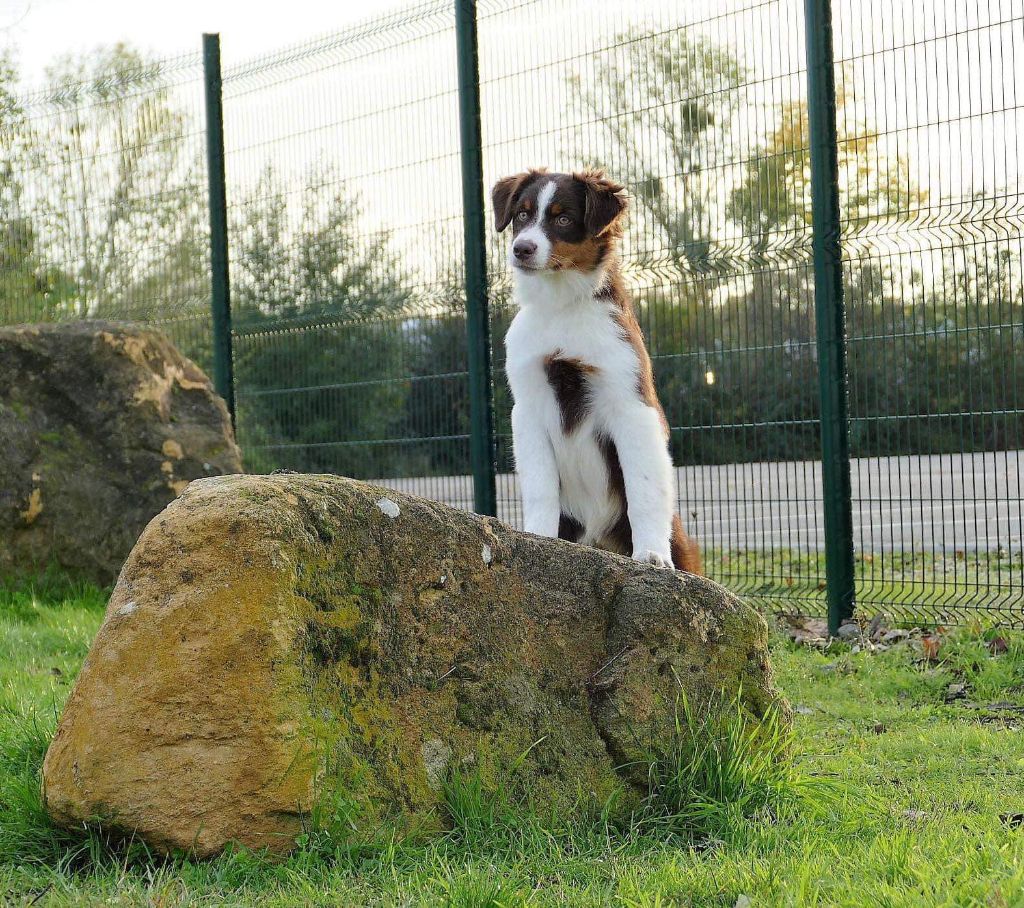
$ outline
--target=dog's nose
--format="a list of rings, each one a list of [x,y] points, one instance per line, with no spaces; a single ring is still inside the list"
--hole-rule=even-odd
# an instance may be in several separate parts
[[[517,260],[524,261],[531,257],[537,251],[537,243],[527,240],[518,240],[513,246],[513,253]]]

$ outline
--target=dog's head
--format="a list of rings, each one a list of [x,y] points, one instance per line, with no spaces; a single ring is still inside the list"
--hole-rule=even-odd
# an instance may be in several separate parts
[[[620,234],[627,203],[623,186],[607,179],[601,171],[589,170],[569,174],[551,173],[537,169],[501,179],[493,186],[492,195],[496,229],[501,232],[511,223],[513,227],[513,240],[509,263],[524,272],[546,272],[572,270],[590,272],[600,267]]]

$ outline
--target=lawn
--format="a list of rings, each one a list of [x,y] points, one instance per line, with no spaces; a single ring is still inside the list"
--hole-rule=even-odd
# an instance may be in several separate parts
[[[464,787],[453,794],[462,811],[449,834],[419,841],[350,841],[336,831],[312,830],[297,853],[277,865],[241,851],[204,863],[156,859],[137,844],[110,842],[100,833],[73,835],[50,828],[38,805],[39,766],[62,705],[103,615],[103,592],[50,582],[0,592],[0,892],[12,905],[391,905],[512,906],[525,905],[714,906],[819,905],[870,906],[937,905],[1024,906],[1024,635],[973,626],[886,649],[797,645],[777,631],[773,645],[775,671],[795,710],[793,764],[781,778],[785,796],[746,815],[725,805],[712,823],[611,825],[597,817],[570,819],[521,817],[513,806]]]

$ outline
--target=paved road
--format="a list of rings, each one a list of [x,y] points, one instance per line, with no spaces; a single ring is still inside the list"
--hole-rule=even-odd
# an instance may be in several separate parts
[[[1001,547],[1012,552],[1021,551],[1024,520],[1024,486],[1021,468],[1024,452],[1014,451],[971,455],[937,455],[855,459],[852,464],[855,542],[859,551],[994,551]],[[778,547],[811,550],[823,548],[823,524],[820,463],[811,461],[679,468],[677,472],[682,515],[703,546],[736,549],[770,549]],[[382,484],[468,509],[472,508],[472,483],[468,475],[422,479],[385,479]],[[498,476],[499,517],[514,526],[520,523],[519,497],[514,475]]]

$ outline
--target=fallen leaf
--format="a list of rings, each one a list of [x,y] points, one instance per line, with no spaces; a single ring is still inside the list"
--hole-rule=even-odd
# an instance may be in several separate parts
[[[867,628],[866,634],[872,641],[877,641],[884,631],[885,617],[883,614],[878,614],[872,619]]]
[[[1008,650],[1008,643],[1006,639],[1001,636],[997,636],[990,641],[988,646],[991,653],[995,655],[1006,653]]]
[[[941,642],[939,636],[930,635],[922,637],[922,651],[924,656],[927,661],[932,662],[938,661]]]

